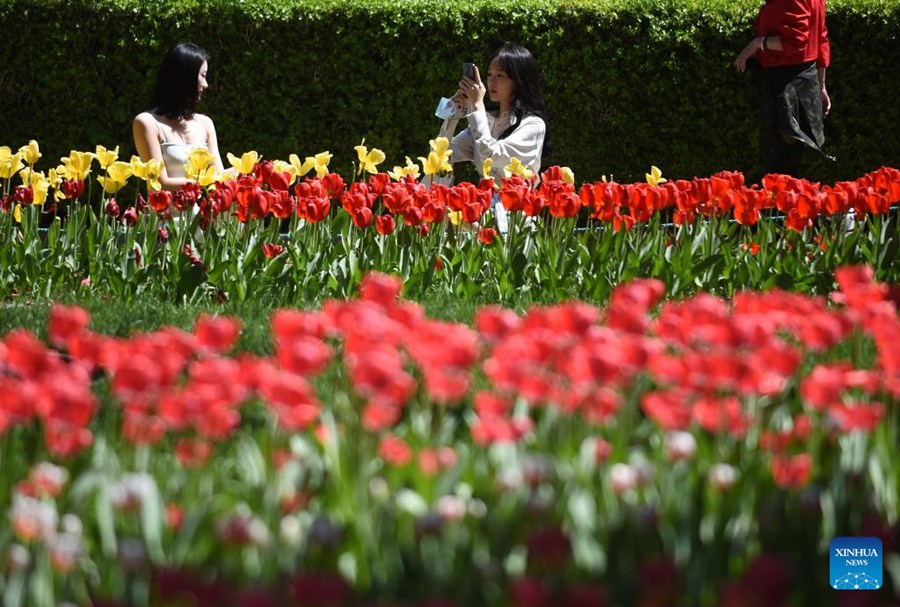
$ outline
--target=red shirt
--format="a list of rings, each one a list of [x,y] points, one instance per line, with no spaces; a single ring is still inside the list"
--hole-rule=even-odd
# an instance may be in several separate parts
[[[756,55],[763,67],[794,65],[815,61],[819,67],[827,67],[830,62],[830,48],[825,21],[825,0],[766,0],[766,4],[759,11],[755,24],[757,36],[779,36],[783,47],[782,51],[767,50]]]

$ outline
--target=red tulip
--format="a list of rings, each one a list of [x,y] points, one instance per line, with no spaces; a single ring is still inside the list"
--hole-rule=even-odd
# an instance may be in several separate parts
[[[376,229],[379,234],[384,235],[388,235],[393,233],[395,229],[395,221],[392,215],[387,214],[379,216],[376,220]]]
[[[265,258],[270,259],[274,258],[281,254],[285,251],[285,247],[282,245],[271,243],[261,243],[261,249],[263,254]]]

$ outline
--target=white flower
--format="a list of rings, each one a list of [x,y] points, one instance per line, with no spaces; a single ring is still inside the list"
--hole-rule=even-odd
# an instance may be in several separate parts
[[[16,536],[21,540],[27,542],[39,539],[47,542],[55,536],[58,515],[53,504],[49,503],[16,493],[13,497],[13,501],[10,516],[11,527]]]
[[[51,497],[55,497],[58,495],[69,478],[69,474],[66,469],[48,462],[43,462],[34,466],[31,470],[29,474],[31,482],[36,486],[39,491]]]
[[[369,483],[369,493],[374,502],[385,502],[390,496],[390,488],[386,480],[382,477],[376,476],[371,479]]]
[[[632,466],[624,463],[617,463],[611,466],[609,473],[609,480],[615,493],[619,495],[635,487],[638,481],[638,474]]]
[[[84,551],[84,548],[81,536],[63,532],[53,537],[48,543],[51,565],[56,572],[63,574],[71,572],[77,564]]]
[[[485,503],[481,500],[476,498],[471,500],[468,505],[468,513],[474,518],[479,519],[484,518],[487,514],[487,507]]]
[[[720,463],[712,466],[709,471],[708,475],[709,481],[714,487],[720,490],[725,491],[729,489],[736,483],[738,474],[736,469],[732,466],[724,463]]]
[[[695,455],[697,448],[697,441],[691,433],[683,431],[672,431],[667,435],[665,447],[667,456],[671,461],[677,461],[689,459]]]
[[[467,509],[465,501],[461,498],[455,495],[444,495],[438,500],[437,507],[437,511],[443,520],[448,522],[461,520],[465,516]]]
[[[10,570],[10,573],[14,574],[27,568],[31,561],[30,552],[26,547],[19,544],[12,544],[9,548],[7,559]]]
[[[296,516],[286,516],[281,519],[279,527],[279,536],[282,543],[293,548],[299,546],[303,538],[302,527]]]
[[[80,537],[83,533],[83,524],[80,518],[76,514],[68,513],[61,518],[61,528],[63,532],[69,533]]]
[[[137,510],[141,507],[148,496],[155,492],[155,481],[148,473],[130,473],[122,476],[121,480],[109,487],[109,499],[114,508],[125,511]]]

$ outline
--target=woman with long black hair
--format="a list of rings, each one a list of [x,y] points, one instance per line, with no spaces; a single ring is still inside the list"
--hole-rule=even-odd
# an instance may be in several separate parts
[[[546,135],[546,125],[544,119],[544,102],[539,88],[540,80],[537,65],[531,53],[524,47],[507,42],[496,53],[488,64],[486,85],[476,66],[472,75],[463,75],[454,99],[466,112],[468,127],[453,138],[451,145],[453,152],[451,162],[472,161],[480,173],[486,160],[491,159],[491,175],[498,181],[504,177],[504,169],[514,157],[536,176],[540,170]],[[506,231],[506,211],[498,200],[493,206],[500,231]],[[485,95],[499,107],[489,113],[485,107]]]
[[[205,147],[214,157],[214,164],[219,170],[223,170],[214,123],[209,117],[195,112],[206,88],[209,57],[207,52],[193,43],[178,43],[167,53],[158,71],[148,110],[139,114],[133,121],[133,135],[138,154],[143,161],[154,159],[163,161],[164,165],[160,180],[164,189],[176,191],[187,182],[185,175],[185,164],[191,151],[198,147]]]

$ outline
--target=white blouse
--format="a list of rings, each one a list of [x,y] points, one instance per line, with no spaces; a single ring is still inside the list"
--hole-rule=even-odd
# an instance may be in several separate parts
[[[453,138],[450,146],[453,151],[450,162],[472,161],[480,175],[485,158],[491,158],[493,162],[491,172],[497,183],[504,177],[504,167],[510,164],[513,156],[537,175],[541,167],[541,156],[547,126],[539,116],[526,116],[521,123],[509,136],[502,140],[497,138],[510,126],[515,123],[516,116],[508,112],[495,116],[482,109],[467,115],[468,127]]]

